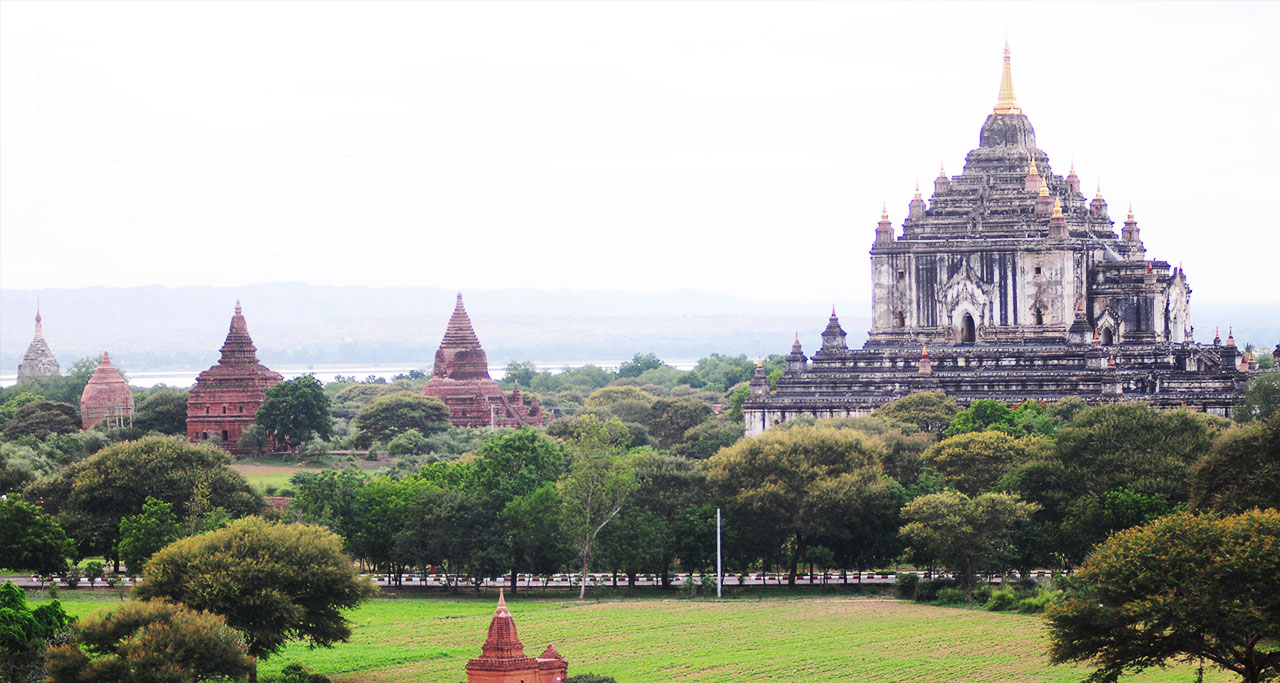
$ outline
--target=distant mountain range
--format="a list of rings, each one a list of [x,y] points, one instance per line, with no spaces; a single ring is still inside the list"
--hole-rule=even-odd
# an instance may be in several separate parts
[[[236,299],[240,299],[261,359],[269,365],[396,363],[428,368],[454,305],[455,292],[429,287],[380,288],[277,283],[234,287],[149,287],[40,290],[39,294],[46,338],[65,369],[78,359],[108,350],[119,367],[136,370],[200,369],[215,363]],[[788,352],[793,334],[798,332],[807,351],[815,350],[833,302],[854,347],[863,343],[870,318],[870,302],[846,300],[792,304],[760,302],[690,291],[650,295],[596,291],[511,289],[463,293],[468,312],[491,361],[520,360],[586,360],[630,358],[635,352],[653,352],[665,358],[697,358],[711,353],[759,355]],[[1280,337],[1280,302],[1193,302],[1197,340],[1210,341],[1217,325],[1224,337],[1231,325],[1240,344],[1252,342],[1270,352]],[[37,291],[0,289],[0,376],[12,376],[31,338]]]

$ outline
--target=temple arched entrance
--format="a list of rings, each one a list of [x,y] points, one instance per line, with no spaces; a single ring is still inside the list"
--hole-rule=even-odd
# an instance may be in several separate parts
[[[1101,330],[1101,341],[1102,345],[1112,345],[1114,342],[1114,335],[1112,329],[1108,327]]]
[[[976,327],[972,315],[966,312],[963,317],[961,323],[961,343],[965,343],[970,344],[975,342],[976,338]]]

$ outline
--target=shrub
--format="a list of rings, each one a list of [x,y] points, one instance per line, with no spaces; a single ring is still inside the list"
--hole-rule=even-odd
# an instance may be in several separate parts
[[[942,588],[937,591],[937,597],[934,604],[943,605],[948,605],[961,604],[967,601],[965,593],[962,589],[952,588]]]
[[[907,599],[915,597],[918,585],[920,581],[918,575],[914,573],[898,573],[895,581],[895,585],[901,598]]]
[[[293,662],[283,667],[279,674],[261,677],[262,683],[330,683],[330,679],[326,676],[312,670],[297,662]]]
[[[66,573],[64,577],[68,589],[76,589],[82,576],[81,570],[77,568],[73,568]]]
[[[990,611],[1008,611],[1012,610],[1016,607],[1018,602],[1015,592],[1012,588],[1003,588],[992,593],[986,603],[986,609]]]
[[[985,604],[990,598],[994,590],[989,586],[981,586],[974,589],[970,594],[970,600],[976,603]]]
[[[1045,591],[1034,596],[1022,599],[1018,603],[1018,613],[1031,614],[1040,613],[1044,611],[1045,607],[1053,598],[1053,594],[1049,592]]]
[[[572,676],[565,679],[564,683],[617,683],[616,679],[610,676],[588,673],[576,675]]]
[[[932,602],[938,598],[938,594],[942,589],[955,587],[956,583],[954,579],[933,579],[919,582],[916,588],[915,595],[916,602]]]

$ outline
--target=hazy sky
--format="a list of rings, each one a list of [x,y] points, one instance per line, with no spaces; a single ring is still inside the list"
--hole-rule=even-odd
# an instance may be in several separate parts
[[[1132,201],[1150,255],[1184,265],[1197,299],[1277,299],[1277,291],[1280,40],[1277,3],[997,4],[725,2],[512,3],[0,2],[0,286],[7,288],[213,284],[295,281],[329,284],[426,285],[469,290],[516,286],[649,292],[688,288],[764,300],[869,299],[869,249],[883,199],[900,225],[917,179],[929,191],[940,162],[957,174],[996,98],[1002,45],[1009,36],[1017,98],[1059,174],[1073,162],[1089,195],[1099,180],[1116,219]]]

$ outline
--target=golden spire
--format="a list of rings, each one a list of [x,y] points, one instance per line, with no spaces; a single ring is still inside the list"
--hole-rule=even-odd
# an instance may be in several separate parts
[[[915,185],[915,192],[913,200],[922,200],[920,192],[918,180]]]
[[[1094,199],[1099,200],[1103,199],[1102,194],[1101,196],[1100,181],[1097,186],[1097,190]]]
[[[940,170],[938,178],[945,179],[947,178],[945,171],[945,165],[941,163],[940,164]]]
[[[887,203],[882,203],[882,212],[881,221],[888,221],[889,217],[887,211]]]
[[[998,100],[993,110],[995,114],[1021,114],[1021,109],[1017,106],[1011,79],[1011,53],[1006,40],[1003,58],[1003,69]]]
[[[1038,171],[1036,163],[1033,155],[1029,153],[1030,164],[1030,168],[1029,175],[1038,175]]]
[[[1042,180],[1039,192],[1039,196],[1046,197],[1050,195],[1049,190],[1047,186],[1047,182]]]
[[[1059,200],[1055,198],[1053,212],[1051,218],[1063,218],[1064,216],[1061,205]]]
[[[1135,222],[1132,203],[1130,202],[1128,210],[1128,214],[1126,222],[1131,223]]]

